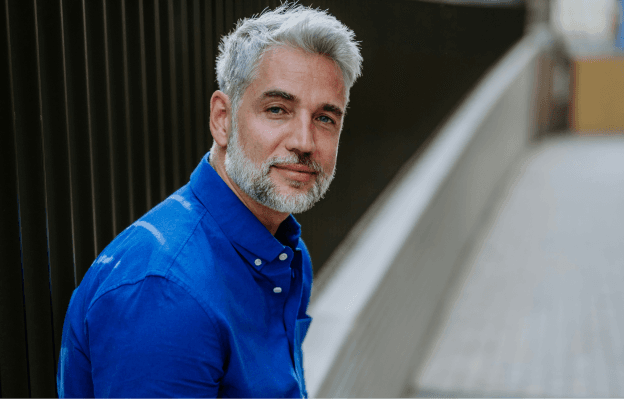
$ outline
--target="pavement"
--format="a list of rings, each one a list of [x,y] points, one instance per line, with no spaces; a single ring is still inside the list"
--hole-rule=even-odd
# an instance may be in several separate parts
[[[414,373],[411,384],[406,391],[405,397],[624,397],[624,225],[624,133],[607,135],[563,135],[548,139],[527,151],[499,189],[469,248],[441,312],[446,312],[426,361]]]

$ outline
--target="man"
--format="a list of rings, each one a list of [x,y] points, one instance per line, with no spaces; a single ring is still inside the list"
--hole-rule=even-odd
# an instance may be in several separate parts
[[[211,97],[210,129],[215,143],[191,176],[191,181],[120,234],[98,257],[74,293],[66,316],[57,379],[59,397],[217,396],[222,397],[306,397],[301,346],[312,318],[306,314],[312,282],[312,270],[308,252],[300,236],[300,226],[291,214],[310,209],[325,193],[334,175],[338,143],[350,88],[360,73],[361,57],[352,32],[329,14],[300,6],[285,6],[239,23],[235,31],[223,39],[216,67],[220,90]]]

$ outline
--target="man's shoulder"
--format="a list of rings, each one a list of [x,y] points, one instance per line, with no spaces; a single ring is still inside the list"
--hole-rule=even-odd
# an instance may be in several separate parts
[[[215,237],[211,237],[211,232],[217,230],[202,204],[194,197],[190,191],[183,188],[169,197],[123,231],[103,250],[91,266],[82,283],[82,294],[89,298],[88,302],[93,303],[101,296],[122,286],[135,284],[150,276],[155,277],[162,277],[177,284],[192,286],[196,277],[192,274],[199,272],[209,273]],[[194,270],[182,272],[179,269],[187,269],[194,266]]]

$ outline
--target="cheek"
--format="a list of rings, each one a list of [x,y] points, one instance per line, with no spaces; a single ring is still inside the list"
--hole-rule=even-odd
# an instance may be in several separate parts
[[[274,127],[258,118],[250,118],[240,124],[239,132],[244,138],[245,144],[250,151],[261,157],[272,151],[279,139],[279,132]]]
[[[331,153],[335,158],[335,155],[338,149],[339,141],[339,135],[332,134],[328,134],[321,143],[328,153]]]
[[[317,144],[320,153],[321,161],[328,170],[332,170],[335,165],[337,157],[338,145],[338,139],[333,137],[329,137]]]

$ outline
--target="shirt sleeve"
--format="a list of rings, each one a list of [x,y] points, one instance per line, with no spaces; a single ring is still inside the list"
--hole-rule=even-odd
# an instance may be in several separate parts
[[[88,312],[86,320],[95,397],[216,397],[223,373],[225,353],[218,331],[204,308],[181,286],[162,277],[150,276],[134,284],[123,285],[105,294],[96,301]]]
[[[93,397],[93,389],[91,375],[91,367],[88,355],[84,353],[79,337],[83,336],[81,332],[83,324],[74,315],[83,303],[81,301],[81,297],[76,295],[77,290],[74,290],[70,302],[68,311],[64,321],[64,325],[57,373],[57,391],[59,398],[70,397]]]

